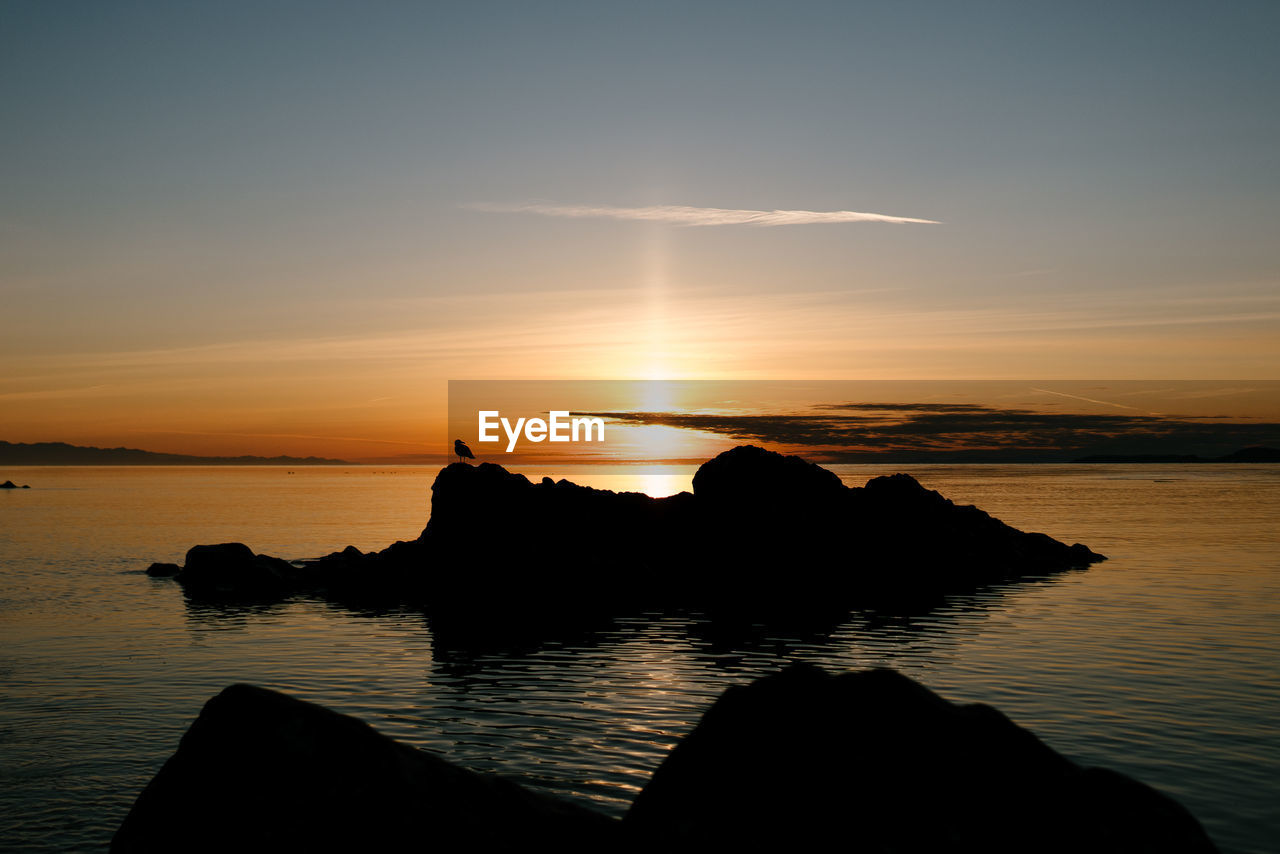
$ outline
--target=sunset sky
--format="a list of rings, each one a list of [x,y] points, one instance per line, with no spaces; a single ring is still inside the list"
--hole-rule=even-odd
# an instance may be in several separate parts
[[[1280,355],[1280,3],[1263,2],[538,3],[0,2],[0,440],[57,441],[190,453],[319,454],[360,460],[442,447],[447,379],[697,378],[702,379],[1276,379]]]

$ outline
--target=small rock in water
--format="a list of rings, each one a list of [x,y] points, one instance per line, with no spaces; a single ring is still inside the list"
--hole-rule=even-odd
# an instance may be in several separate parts
[[[179,565],[172,563],[154,562],[146,569],[146,574],[153,577],[172,577],[178,574],[182,570]]]

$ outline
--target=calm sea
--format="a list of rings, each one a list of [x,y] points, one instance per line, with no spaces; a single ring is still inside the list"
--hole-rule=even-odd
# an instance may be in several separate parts
[[[990,702],[1079,762],[1110,766],[1157,786],[1189,806],[1225,852],[1273,852],[1280,842],[1280,466],[908,466],[923,483],[962,503],[974,503],[1015,526],[1082,542],[1112,558],[1086,571],[954,597],[926,617],[887,619],[857,614],[828,637],[795,637],[763,630],[732,640],[711,636],[694,614],[629,618],[599,633],[519,650],[445,650],[420,614],[356,613],[304,599],[257,611],[189,607],[176,584],[141,574],[151,560],[179,561],[192,544],[240,540],[260,551],[292,558],[314,556],[352,544],[366,550],[418,535],[427,517],[433,468],[29,468],[0,472],[32,490],[0,491],[0,847],[34,852],[103,848],[138,792],[166,759],[205,700],[235,680],[269,686],[360,716],[382,731],[474,768],[502,772],[619,814],[663,756],[722,689],[801,658],[841,670],[888,664],[955,700]],[[688,487],[689,477],[569,474],[581,483],[662,494]],[[853,485],[886,469],[865,466],[836,468]]]

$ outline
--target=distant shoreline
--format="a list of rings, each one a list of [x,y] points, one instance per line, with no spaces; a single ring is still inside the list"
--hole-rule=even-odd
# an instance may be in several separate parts
[[[395,466],[379,466],[375,464],[340,461],[317,463],[310,463],[295,460],[286,462],[263,461],[257,462],[145,462],[135,463],[103,462],[42,462],[0,463],[6,469],[34,468],[146,468],[183,467],[216,468],[251,467],[274,468],[289,466],[304,468],[331,468],[344,466],[389,468]]]
[[[299,467],[376,466],[385,468],[446,465],[448,458],[411,460],[382,459],[367,461],[356,461],[310,456],[306,457],[245,455],[230,457],[161,453],[129,448],[103,448],[55,442],[22,444],[0,441],[0,466],[99,466],[122,467],[187,466],[295,466]],[[900,456],[872,458],[843,452],[823,462],[827,465],[883,465],[906,466],[953,465],[1234,464],[1280,463],[1280,448],[1250,447],[1220,456],[1207,456],[1180,454],[1094,454],[1067,459],[1035,458],[1014,452],[1002,458],[977,452],[940,452],[934,457],[908,452]],[[697,461],[672,460],[522,459],[516,457],[497,456],[479,461],[538,468],[553,468],[563,466],[673,466],[696,465]]]
[[[1073,460],[1072,462],[1084,464],[1107,463],[1141,464],[1158,463],[1184,463],[1191,464],[1214,463],[1280,463],[1280,449],[1264,447],[1253,447],[1239,450],[1229,454],[1217,457],[1201,457],[1197,455],[1158,455],[1154,454],[1132,455],[1094,455]]]
[[[306,457],[281,456],[267,457],[251,455],[228,457],[161,453],[129,448],[103,448],[88,446],[78,446],[60,442],[34,443],[13,443],[0,440],[0,466],[66,466],[89,465],[140,466],[173,465],[203,465],[220,466],[253,465],[271,466],[282,465],[304,466],[323,465],[352,465],[351,461],[310,456]]]

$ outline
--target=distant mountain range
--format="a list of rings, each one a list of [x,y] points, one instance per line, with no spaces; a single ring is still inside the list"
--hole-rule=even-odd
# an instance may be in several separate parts
[[[1197,455],[1163,455],[1153,454],[1131,455],[1093,455],[1072,460],[1078,463],[1273,463],[1280,462],[1280,449],[1265,447],[1250,447],[1217,457],[1201,457]]]
[[[310,456],[306,457],[281,456],[267,457],[249,455],[228,457],[160,453],[130,448],[103,448],[54,442],[24,444],[0,441],[0,466],[118,465],[355,465],[351,461]],[[1265,447],[1250,447],[1221,456],[1210,457],[1164,454],[1097,454],[1072,459],[1072,463],[1280,463],[1280,449]],[[895,462],[899,464],[962,463],[970,462],[1009,463],[1062,462],[1037,453],[1007,449],[1002,452],[981,451],[896,454],[881,454],[874,457],[840,460],[847,462]],[[405,457],[381,462],[405,465],[439,462],[435,457],[413,458]]]
[[[266,457],[248,455],[232,457],[206,456],[160,453],[122,447],[106,448],[73,445],[60,442],[30,443],[13,443],[0,440],[0,465],[196,465],[349,465],[349,461],[311,456],[305,457],[280,456]]]

